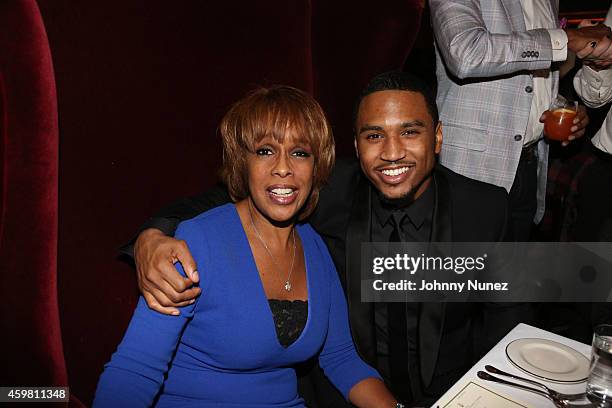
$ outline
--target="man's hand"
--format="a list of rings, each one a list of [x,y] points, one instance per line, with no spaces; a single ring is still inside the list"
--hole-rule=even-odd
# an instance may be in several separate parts
[[[199,282],[199,276],[193,259],[185,242],[167,236],[157,229],[147,229],[140,233],[135,243],[134,251],[139,287],[149,307],[158,312],[165,314],[180,315],[178,308],[193,303],[202,290],[192,285]],[[189,278],[185,278],[176,270],[174,263],[180,262]]]
[[[609,27],[600,23],[595,25],[585,25],[577,29],[567,29],[566,33],[568,37],[568,49],[576,53],[579,58],[586,58],[587,55],[592,60],[605,59],[606,52],[612,44],[612,33]]]
[[[570,130],[572,132],[567,141],[564,141],[560,144],[565,147],[572,141],[585,135],[585,127],[589,124],[589,118],[587,114],[586,108],[582,105],[578,105],[577,114],[573,121],[573,125]],[[550,114],[552,114],[548,109],[540,117],[539,121],[543,123],[546,121],[546,117]]]
[[[591,47],[590,44],[581,50],[579,50],[576,54],[579,58],[584,59],[583,64],[588,66],[593,69],[598,71],[600,70],[609,68],[612,64],[612,40],[607,36],[606,39],[602,41],[598,41],[596,47]],[[578,28],[598,26],[597,24],[589,20],[582,20],[578,27]]]

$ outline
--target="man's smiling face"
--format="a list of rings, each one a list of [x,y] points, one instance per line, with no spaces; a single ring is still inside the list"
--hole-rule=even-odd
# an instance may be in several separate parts
[[[441,124],[434,124],[423,95],[417,92],[398,90],[385,90],[369,94],[362,99],[357,113],[355,146],[363,172],[374,185],[387,199],[394,200],[412,196],[415,200],[425,191],[431,180],[431,175],[437,155],[440,151],[442,139]]]

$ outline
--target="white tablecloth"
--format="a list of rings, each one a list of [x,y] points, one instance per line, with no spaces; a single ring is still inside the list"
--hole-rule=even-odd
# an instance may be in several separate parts
[[[505,349],[510,342],[522,338],[536,338],[553,340],[568,346],[583,354],[590,360],[591,346],[558,335],[526,324],[521,323],[514,328],[457,382],[451,389],[438,400],[433,406],[442,408],[470,381],[477,383],[485,387],[508,397],[517,402],[530,407],[550,408],[555,406],[549,400],[536,394],[513,387],[482,380],[477,377],[477,371],[485,371],[484,367],[488,364],[504,371],[540,382],[559,392],[568,393],[574,393],[585,392],[586,382],[568,385],[548,382],[529,375],[515,367],[506,357]],[[495,375],[509,381],[529,385],[507,377]]]

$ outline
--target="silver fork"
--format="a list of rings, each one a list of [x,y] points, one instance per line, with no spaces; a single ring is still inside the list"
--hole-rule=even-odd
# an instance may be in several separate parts
[[[536,386],[540,387],[546,391],[549,395],[553,396],[558,399],[570,401],[575,400],[584,399],[586,394],[586,393],[569,394],[561,393],[546,386],[546,385],[530,379],[522,377],[509,373],[505,372],[490,365],[486,365],[484,369],[490,373],[506,376],[515,379],[529,383]]]
[[[521,389],[535,393],[548,399],[552,401],[556,408],[578,408],[597,407],[591,403],[583,404],[576,404],[570,401],[560,399],[544,391],[521,384],[508,381],[494,376],[486,372],[482,371],[478,371],[477,376],[481,379],[489,381],[503,384]]]

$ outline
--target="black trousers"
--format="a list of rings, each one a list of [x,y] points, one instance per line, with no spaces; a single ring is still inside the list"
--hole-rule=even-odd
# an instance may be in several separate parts
[[[584,242],[612,242],[612,155],[603,152],[591,145],[590,148],[595,160],[585,171],[579,182],[578,193],[576,205],[576,218],[572,230],[572,235],[575,241]],[[571,311],[580,317],[581,325],[571,324],[568,335],[569,336],[583,342],[589,343],[593,328],[600,324],[612,324],[612,303],[588,303],[578,305]]]
[[[576,241],[585,242],[612,242],[612,156],[603,152],[591,145],[590,150],[595,160],[585,171],[580,181],[576,207],[576,219],[572,231],[572,235]]]
[[[612,157],[591,146],[590,152],[596,160],[582,173],[578,186],[578,193],[575,199],[575,220],[571,226],[569,235],[574,241],[583,242],[612,241]],[[603,323],[612,324],[612,303],[541,303],[536,306],[537,314],[537,320],[536,325],[544,329],[584,343],[591,343],[593,327]]]
[[[509,200],[514,241],[521,242],[525,242],[529,240],[533,226],[533,221],[537,208],[537,170],[538,164],[537,143],[523,149],[513,184],[509,193]]]

